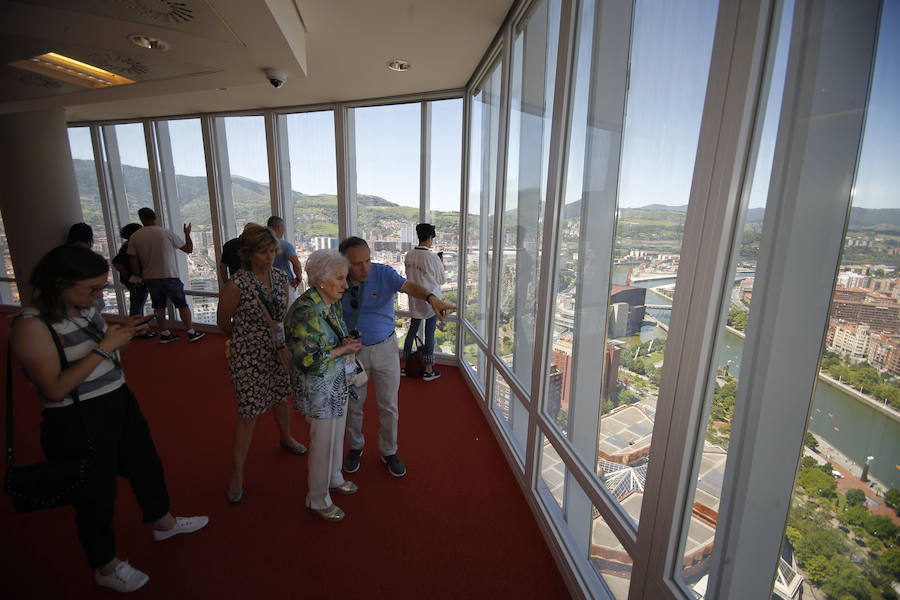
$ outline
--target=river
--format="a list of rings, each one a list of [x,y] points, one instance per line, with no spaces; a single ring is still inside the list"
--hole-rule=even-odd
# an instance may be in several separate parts
[[[888,487],[900,488],[900,421],[887,416],[871,405],[831,383],[823,377],[818,377],[808,429],[828,442],[860,467],[865,463],[867,456],[874,456],[869,468],[869,473]],[[719,367],[727,365],[731,375],[739,377],[744,341],[741,337],[726,330],[720,350]],[[648,288],[672,284],[676,280],[672,278],[631,283],[636,286]],[[664,335],[656,326],[645,326],[640,334],[643,341]],[[668,299],[653,292],[648,289],[646,303],[651,304],[669,304]],[[647,313],[663,322],[668,323],[671,311],[661,310],[651,310]],[[613,278],[614,283],[624,283],[627,268],[615,267]]]

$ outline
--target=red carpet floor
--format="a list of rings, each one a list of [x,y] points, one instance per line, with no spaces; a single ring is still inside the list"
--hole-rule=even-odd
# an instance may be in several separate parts
[[[175,515],[209,514],[211,521],[206,530],[154,543],[126,481],[120,480],[115,521],[119,555],[150,575],[150,581],[136,596],[164,598],[563,598],[570,596],[526,503],[478,407],[456,368],[442,367],[443,377],[438,381],[403,380],[401,387],[400,455],[407,464],[408,475],[400,480],[389,475],[377,455],[377,415],[373,401],[367,402],[364,431],[368,441],[360,471],[347,478],[359,484],[360,494],[335,498],[348,515],[343,523],[326,523],[304,508],[307,471],[305,456],[295,456],[279,448],[277,430],[269,413],[259,419],[245,474],[245,500],[237,506],[225,501],[236,405],[226,371],[223,336],[210,334],[195,344],[183,340],[163,346],[153,340],[134,341],[124,352],[125,374],[148,419],[164,465]],[[75,534],[72,508],[17,515],[5,495],[0,500],[2,597],[15,599],[113,597],[118,593],[96,587]],[[39,403],[20,375],[14,377],[16,389],[17,462],[38,459]],[[293,413],[293,429],[296,439],[308,443],[308,428],[301,414]],[[0,314],[0,350],[5,361],[8,317]]]

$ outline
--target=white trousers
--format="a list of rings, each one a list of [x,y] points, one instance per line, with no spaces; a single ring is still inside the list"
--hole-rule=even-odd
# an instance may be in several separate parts
[[[342,465],[343,437],[346,419],[346,415],[341,417],[326,419],[312,419],[307,416],[307,420],[310,425],[310,444],[308,456],[308,491],[306,499],[306,506],[313,509],[325,509],[332,505],[329,488],[341,486],[345,482],[341,472]]]
[[[356,357],[366,370],[375,387],[379,418],[379,451],[384,456],[397,454],[398,426],[399,419],[398,396],[400,381],[400,372],[398,348],[396,336],[392,333],[388,338],[377,344],[362,347]],[[358,400],[350,396],[347,412],[347,438],[350,449],[363,449],[365,440],[362,433],[363,409],[368,387],[357,388]]]

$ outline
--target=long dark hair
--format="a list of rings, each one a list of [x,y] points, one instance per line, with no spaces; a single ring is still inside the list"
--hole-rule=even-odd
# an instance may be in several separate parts
[[[61,321],[65,315],[65,307],[61,292],[78,281],[94,278],[107,273],[109,268],[105,258],[87,248],[76,246],[59,246],[47,253],[38,263],[31,275],[30,282],[32,286],[32,301],[42,316],[52,322]]]

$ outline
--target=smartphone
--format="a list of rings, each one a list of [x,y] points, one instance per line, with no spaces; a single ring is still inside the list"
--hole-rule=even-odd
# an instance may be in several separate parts
[[[353,338],[360,339],[361,335],[359,331],[354,329],[349,332],[349,336]]]

